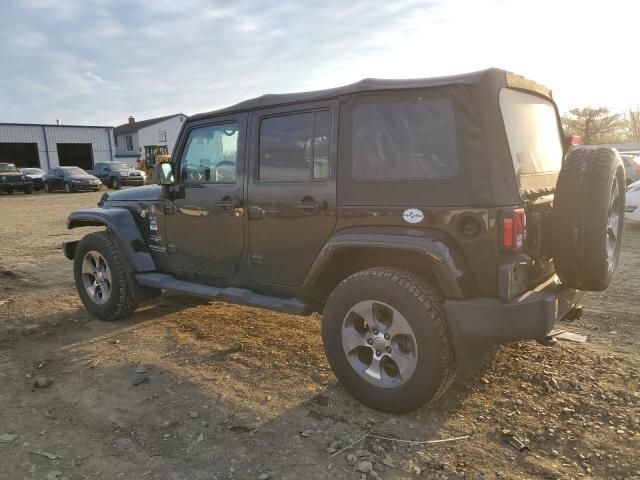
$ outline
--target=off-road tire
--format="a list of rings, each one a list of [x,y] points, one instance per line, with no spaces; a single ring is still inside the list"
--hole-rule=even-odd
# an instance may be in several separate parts
[[[74,277],[77,290],[84,305],[91,315],[103,321],[115,321],[129,316],[137,306],[133,293],[133,289],[125,268],[126,260],[115,240],[109,231],[88,234],[79,241],[74,258]],[[94,303],[87,293],[82,280],[82,265],[85,255],[91,250],[99,252],[104,257],[111,272],[112,284],[110,297],[105,304],[101,305]]]
[[[552,230],[553,252],[555,269],[561,281],[568,287],[586,291],[603,291],[609,286],[618,264],[622,242],[625,189],[625,177],[623,164],[617,152],[607,148],[583,148],[572,149],[566,157],[560,172],[556,188],[552,216]],[[619,217],[617,232],[609,231],[610,202],[613,188],[616,180],[619,200],[614,209]],[[607,244],[611,234],[615,235],[616,245],[611,258],[607,252]]]
[[[375,409],[387,412],[398,413],[411,411],[430,401],[439,398],[449,387],[456,376],[456,365],[453,344],[443,308],[443,297],[429,282],[412,273],[392,267],[377,267],[358,272],[345,279],[332,292],[325,306],[322,322],[322,333],[326,355],[336,376],[350,393],[361,402]],[[384,388],[371,384],[353,369],[342,346],[341,331],[345,317],[351,308],[358,303],[367,300],[380,301],[392,306],[404,316],[413,330],[418,350],[417,366],[409,379],[398,387]]]

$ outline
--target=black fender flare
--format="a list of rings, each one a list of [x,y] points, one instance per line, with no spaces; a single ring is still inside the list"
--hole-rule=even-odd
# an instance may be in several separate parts
[[[389,249],[417,254],[420,259],[428,266],[430,274],[434,277],[446,298],[466,298],[469,288],[464,273],[467,270],[462,256],[458,254],[454,242],[441,232],[424,229],[410,229],[403,227],[352,227],[340,231],[332,236],[326,243],[317,257],[308,274],[302,288],[303,296],[311,293],[323,272],[328,268],[337,254],[349,249],[356,250],[360,248]]]
[[[131,211],[125,208],[112,207],[110,208],[94,208],[78,210],[70,213],[67,222],[67,227],[71,229],[86,226],[104,226],[113,233],[127,259],[129,260],[132,271],[136,273],[155,271],[156,266],[154,261]],[[63,250],[67,258],[73,259],[78,241],[63,243]]]

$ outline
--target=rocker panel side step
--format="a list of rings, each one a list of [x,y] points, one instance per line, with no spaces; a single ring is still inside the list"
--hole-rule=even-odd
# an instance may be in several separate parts
[[[232,287],[221,288],[180,280],[168,274],[156,273],[140,273],[135,275],[137,281],[142,285],[186,294],[199,297],[226,301],[230,303],[252,306],[299,315],[308,315],[307,305],[295,298],[282,298],[257,294],[251,290]]]

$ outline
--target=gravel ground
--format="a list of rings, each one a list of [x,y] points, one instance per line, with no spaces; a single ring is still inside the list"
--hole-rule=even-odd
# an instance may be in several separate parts
[[[105,324],[91,319],[82,307],[72,284],[71,263],[62,257],[60,242],[82,236],[87,230],[66,230],[66,214],[73,209],[95,205],[100,193],[1,196],[0,259],[0,479],[237,479],[580,478],[640,479],[640,358],[638,349],[640,300],[640,228],[627,228],[619,273],[609,291],[586,296],[584,318],[561,327],[589,336],[586,344],[563,342],[552,348],[528,342],[502,347],[490,356],[486,368],[473,379],[459,379],[441,401],[405,415],[388,415],[368,409],[351,398],[335,380],[323,355],[318,317],[305,318],[171,295],[163,296],[125,321]],[[469,436],[449,443],[423,444],[381,439],[374,436],[417,441]],[[508,442],[514,436],[528,447],[521,453]]]

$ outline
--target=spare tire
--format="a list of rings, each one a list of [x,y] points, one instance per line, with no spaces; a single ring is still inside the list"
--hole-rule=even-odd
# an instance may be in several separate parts
[[[553,230],[552,234],[554,263],[556,271],[561,281],[568,287],[588,291],[603,291],[609,286],[618,264],[622,242],[623,223],[625,195],[625,176],[623,162],[615,149],[578,147],[568,153],[563,163],[556,186],[552,216]]]

